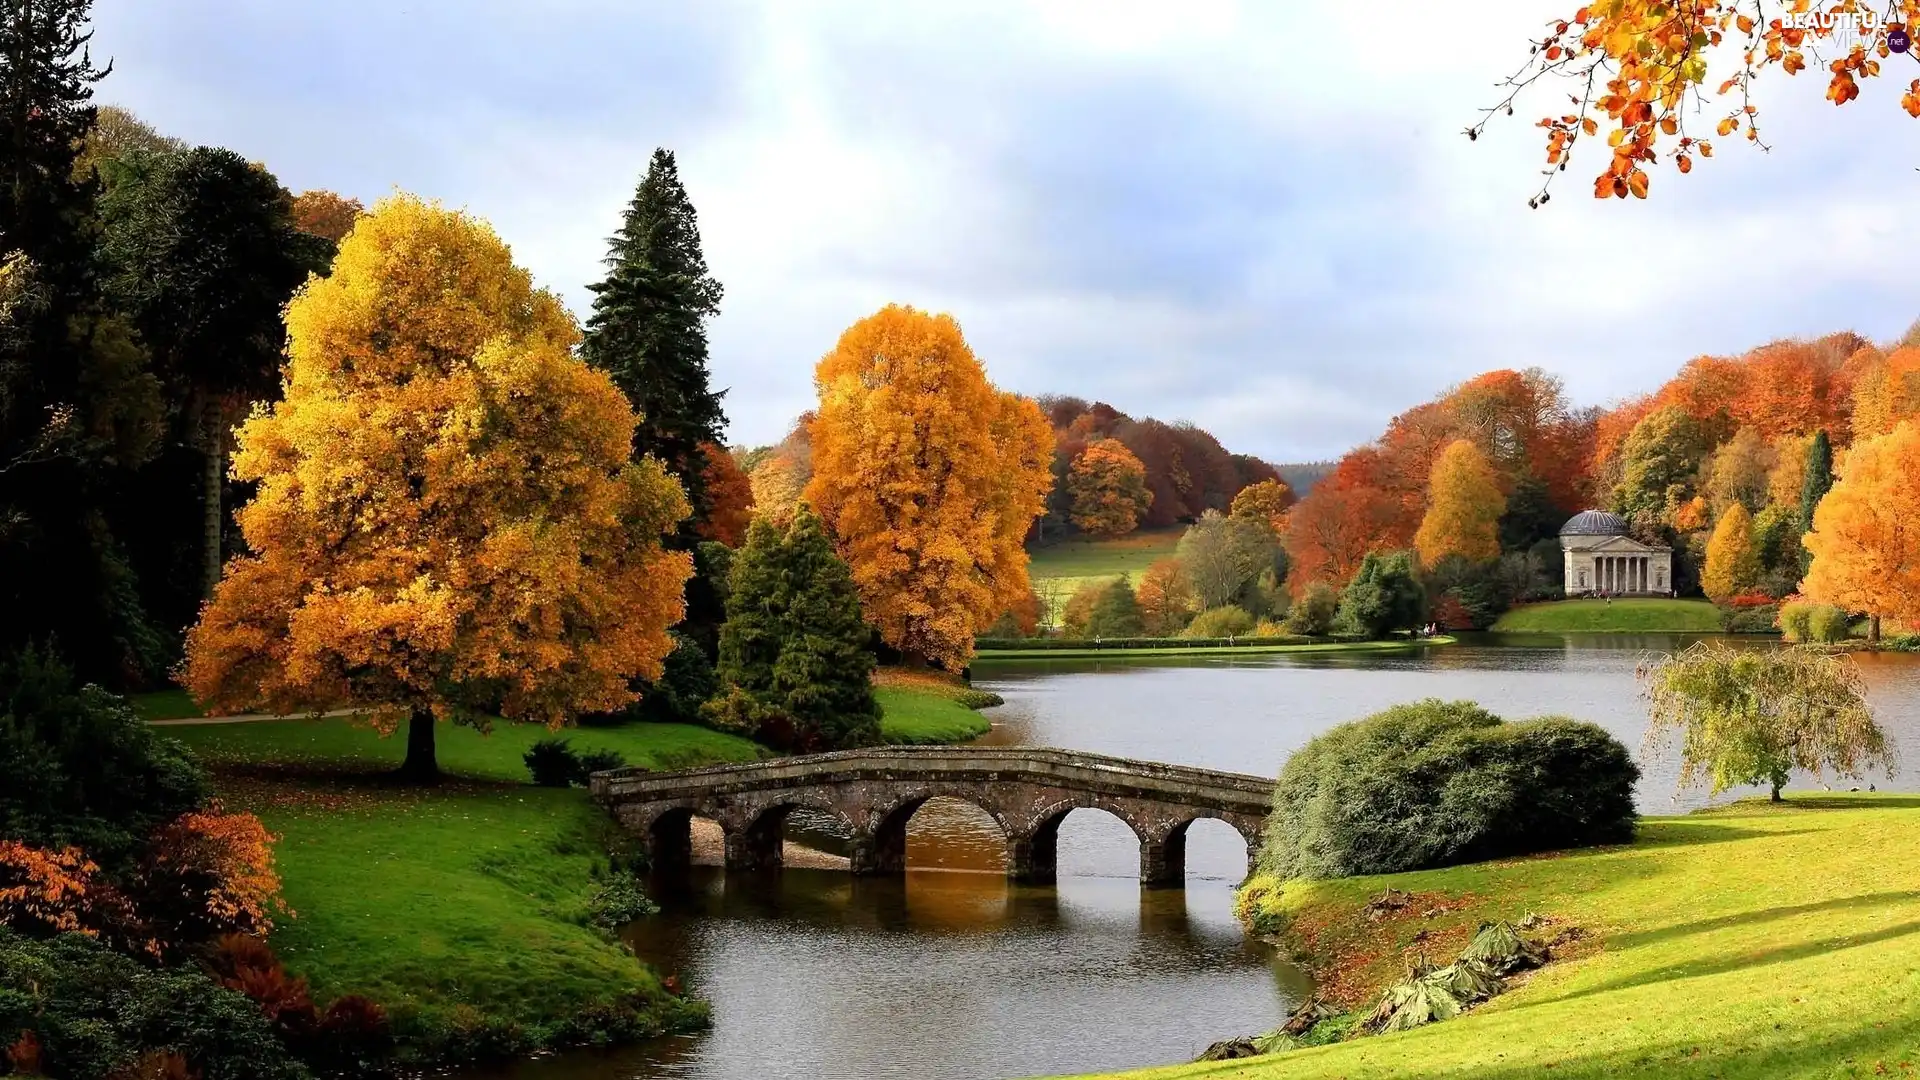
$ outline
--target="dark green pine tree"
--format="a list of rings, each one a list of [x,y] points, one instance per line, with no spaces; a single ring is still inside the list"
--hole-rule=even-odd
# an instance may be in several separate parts
[[[162,410],[158,387],[132,329],[102,304],[93,240],[97,184],[90,170],[76,179],[76,158],[96,118],[92,86],[107,73],[93,65],[88,49],[88,0],[11,0],[0,7],[0,255],[8,258],[0,314],[0,612],[0,653],[31,640],[54,641],[84,679],[124,685],[164,664],[164,643],[149,625],[107,509],[113,485],[151,456]]]
[[[721,632],[719,677],[733,688],[710,710],[731,726],[750,729],[757,738],[783,750],[806,752],[873,744],[880,740],[880,710],[870,682],[874,663],[868,644],[872,633],[864,621],[849,569],[835,552],[818,517],[803,506],[784,535],[763,518],[756,519],[734,565],[727,606],[729,617]]]
[[[1823,429],[1815,434],[1807,453],[1798,519],[1798,532],[1802,535],[1812,528],[1814,511],[1833,483],[1832,468],[1832,450],[1828,433]],[[1810,566],[1811,553],[1801,544],[1799,556],[1800,571],[1803,578]]]
[[[583,359],[612,376],[642,417],[634,435],[634,455],[649,453],[662,460],[686,487],[694,514],[682,527],[683,546],[690,546],[693,526],[706,517],[709,508],[702,478],[702,443],[719,443],[724,419],[720,397],[709,385],[706,321],[718,312],[723,287],[709,275],[702,250],[695,211],[680,181],[672,152],[657,148],[610,245],[606,279],[590,287],[595,298],[582,345]]]

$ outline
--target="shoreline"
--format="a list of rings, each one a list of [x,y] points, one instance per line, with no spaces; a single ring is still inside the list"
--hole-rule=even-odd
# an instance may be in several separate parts
[[[1396,651],[1456,644],[1458,639],[1444,634],[1427,638],[1385,641],[1296,643],[1182,647],[1175,645],[1133,648],[986,649],[976,651],[973,663],[1007,660],[1132,657],[1220,656],[1224,655],[1326,652],[1367,652]]]

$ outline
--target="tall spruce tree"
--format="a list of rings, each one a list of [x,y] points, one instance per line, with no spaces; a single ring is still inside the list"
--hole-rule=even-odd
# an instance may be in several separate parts
[[[878,743],[880,710],[870,682],[874,661],[868,646],[873,634],[862,617],[857,591],[846,563],[837,556],[819,518],[803,505],[784,533],[763,517],[756,518],[734,563],[727,605],[728,619],[721,631],[719,675],[730,691],[709,705],[708,714],[725,726],[742,729],[778,748],[800,753]]]
[[[1833,457],[1828,433],[1823,429],[1816,433],[1808,448],[1801,497],[1798,522],[1799,531],[1802,535],[1811,528],[1814,511],[1833,483],[1832,468]],[[1800,568],[1803,577],[1811,563],[1811,553],[1802,547],[1800,554]]]
[[[91,171],[76,169],[76,160],[96,117],[92,86],[107,73],[93,64],[88,49],[88,0],[11,0],[0,7],[0,256],[18,295],[0,316],[6,324],[0,336],[0,612],[0,652],[33,639],[54,640],[85,679],[122,683],[153,673],[164,658],[164,645],[148,624],[106,506],[115,481],[152,455],[161,413],[159,386],[130,327],[103,306],[93,246],[96,182]]]
[[[691,546],[695,526],[707,516],[709,505],[702,477],[702,443],[720,443],[723,418],[720,393],[709,386],[706,320],[717,314],[723,288],[710,275],[703,255],[695,210],[680,181],[672,152],[657,148],[616,233],[610,240],[606,279],[589,287],[595,298],[582,345],[582,357],[610,375],[642,416],[633,441],[634,456],[649,453],[660,459],[686,488],[694,513],[682,527],[682,546]]]

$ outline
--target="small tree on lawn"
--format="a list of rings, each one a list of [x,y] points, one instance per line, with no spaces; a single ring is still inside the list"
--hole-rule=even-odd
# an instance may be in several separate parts
[[[1736,786],[1767,783],[1776,802],[1795,767],[1818,775],[1826,770],[1857,779],[1869,768],[1882,767],[1891,779],[1894,769],[1893,750],[1864,700],[1858,670],[1847,660],[1805,648],[1743,649],[1703,642],[1645,666],[1639,671],[1651,709],[1646,748],[1654,752],[1668,745],[1674,733],[1680,734],[1681,785],[1693,787],[1705,779],[1714,795]]]
[[[681,489],[655,459],[630,460],[634,413],[614,383],[571,355],[578,331],[557,298],[534,285],[491,229],[463,215],[401,195],[377,206],[343,242],[330,277],[310,280],[286,311],[290,345],[282,401],[257,411],[241,430],[233,475],[259,484],[258,496],[237,515],[250,553],[233,559],[188,639],[184,681],[198,701],[216,708],[296,713],[351,706],[365,711],[386,730],[408,721],[407,777],[435,778],[434,721],[499,715],[558,726],[582,712],[613,710],[634,699],[629,680],[660,678],[692,563],[687,553],[662,551],[661,540],[689,511]]]
[[[731,688],[704,709],[719,726],[740,730],[780,748],[800,752],[878,743],[880,710],[872,689],[871,629],[862,618],[858,592],[846,563],[837,556],[819,518],[803,503],[784,532],[762,516],[750,525],[745,546],[736,555],[727,603],[728,619],[720,633],[718,675]]]
[[[1368,552],[1355,576],[1342,593],[1337,620],[1342,629],[1372,638],[1382,638],[1396,630],[1413,628],[1424,620],[1426,605],[1425,593],[1417,574],[1412,552]]]

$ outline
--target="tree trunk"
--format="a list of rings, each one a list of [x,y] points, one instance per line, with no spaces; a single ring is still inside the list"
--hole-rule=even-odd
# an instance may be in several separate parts
[[[203,485],[203,599],[211,598],[222,572],[224,520],[223,502],[225,433],[222,429],[224,411],[218,398],[210,394],[201,402],[200,439],[204,462]]]
[[[1878,613],[1870,616],[1868,641],[1876,645],[1880,640],[1881,636],[1881,619]]]
[[[418,783],[435,783],[440,778],[435,751],[435,717],[429,709],[415,708],[408,722],[406,758],[399,771],[404,779]]]
[[[1783,802],[1782,793],[1782,787],[1777,781],[1772,787],[1770,797],[1770,802],[1777,803]]]

